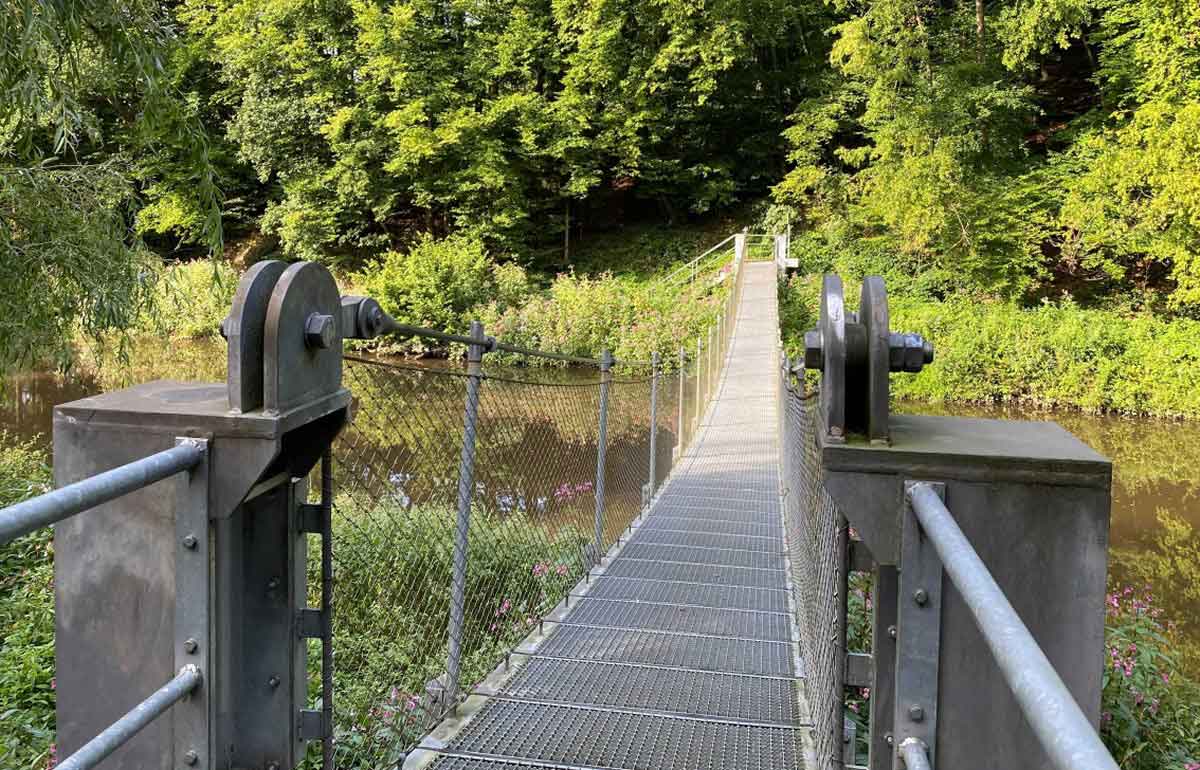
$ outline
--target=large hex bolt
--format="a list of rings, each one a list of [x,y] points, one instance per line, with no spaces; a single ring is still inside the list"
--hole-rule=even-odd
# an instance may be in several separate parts
[[[804,354],[803,363],[805,368],[818,371],[823,369],[824,362],[823,347],[823,337],[819,330],[814,329],[805,332],[804,337]]]
[[[925,365],[932,363],[934,359],[934,349],[931,343],[923,339],[921,335],[910,333],[889,333],[889,370],[895,372],[919,373]]]
[[[312,313],[307,318],[305,324],[305,341],[309,348],[328,349],[333,345],[335,334],[334,318],[330,315],[318,313]]]

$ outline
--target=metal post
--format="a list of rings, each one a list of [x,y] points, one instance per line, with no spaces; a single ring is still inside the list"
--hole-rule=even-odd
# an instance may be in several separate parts
[[[681,345],[678,352],[678,365],[679,388],[677,412],[678,412],[677,429],[678,453],[681,458],[684,448],[684,426],[685,414],[684,409],[686,370],[686,355],[685,348]]]
[[[937,485],[926,482],[910,482],[906,494],[923,534],[932,544],[944,568],[968,609],[1028,722],[1054,765],[1063,770],[1084,767],[1097,770],[1117,770],[1117,765],[1067,687],[943,502]]]
[[[604,550],[603,528],[605,497],[605,471],[607,428],[607,411],[609,387],[611,376],[612,355],[606,348],[601,354],[600,363],[600,372],[601,376],[600,387],[599,422],[597,455],[597,465],[595,487],[595,560],[598,565],[601,561]]]
[[[703,379],[703,346],[702,339],[698,334],[696,345],[696,410],[695,421],[698,426],[703,406],[703,395],[702,391]]]
[[[333,492],[332,449],[326,447],[321,460],[321,558],[322,678],[321,682],[323,722],[322,729],[322,770],[334,770],[333,745],[333,642],[332,620],[333,612],[332,516]]]
[[[711,398],[716,383],[719,379],[719,370],[718,372],[719,361],[714,361],[717,345],[714,341],[716,326],[710,326],[709,331],[709,359],[708,363],[709,381],[709,394]]]
[[[653,499],[656,483],[657,422],[657,396],[659,372],[659,355],[656,350],[651,357],[651,365],[652,371],[650,401],[650,413],[649,417],[650,427],[649,442],[648,499]]]
[[[457,518],[454,549],[449,628],[449,650],[447,670],[446,696],[447,702],[456,702],[459,688],[466,588],[471,501],[474,485],[475,446],[480,387],[482,375],[481,364],[485,348],[483,325],[475,320],[471,325],[471,337],[477,341],[467,347],[467,390],[464,417],[464,428],[457,493]]]

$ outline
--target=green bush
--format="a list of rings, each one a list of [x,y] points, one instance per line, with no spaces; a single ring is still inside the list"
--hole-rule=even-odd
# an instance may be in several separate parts
[[[1168,417],[1200,416],[1200,321],[1183,318],[1168,319],[1148,314],[1126,314],[1115,310],[1083,308],[1069,302],[1026,308],[1016,304],[956,293],[941,301],[890,291],[891,328],[923,334],[936,348],[936,361],[917,375],[897,375],[892,378],[892,392],[897,398],[933,402],[1012,403],[1048,408],[1071,407],[1087,411]],[[820,288],[819,276],[795,277],[784,287],[781,307],[786,347],[792,355],[800,351],[803,328],[814,323]],[[858,286],[849,280],[846,285],[847,305],[856,307]]]
[[[493,266],[481,241],[458,235],[441,240],[425,235],[407,252],[390,252],[369,267],[356,279],[368,295],[378,300],[386,311],[403,324],[456,333],[468,332],[474,309],[492,299],[496,288],[493,273]],[[504,274],[506,288],[512,289],[514,275]]]
[[[54,641],[53,546],[48,527],[0,547],[0,767],[13,768],[44,767],[53,756],[54,724]],[[33,442],[20,442],[0,431],[0,508],[41,493],[49,489],[50,473],[43,451]]]
[[[138,321],[137,328],[143,332],[173,338],[198,339],[218,336],[220,323],[229,313],[239,279],[237,271],[227,262],[220,260],[197,260],[167,266],[161,269],[156,278],[152,301]]]
[[[1183,675],[1177,649],[1177,639],[1172,626],[1161,619],[1161,614],[1148,585],[1140,591],[1130,586],[1115,588],[1107,597],[1106,654],[1102,701],[1101,730],[1105,743],[1124,770],[1160,770],[1164,768],[1195,768],[1200,760],[1200,721],[1196,718],[1200,705],[1200,685]]]
[[[679,345],[693,346],[697,335],[703,333],[714,320],[732,283],[732,277],[726,273],[682,291],[655,283],[644,283],[606,273],[592,277],[566,273],[556,277],[546,293],[532,297],[522,306],[511,306],[505,310],[493,303],[480,312],[488,333],[504,341],[527,347],[586,357],[593,356],[607,346],[619,360],[646,360],[656,350],[668,367],[676,362]]]

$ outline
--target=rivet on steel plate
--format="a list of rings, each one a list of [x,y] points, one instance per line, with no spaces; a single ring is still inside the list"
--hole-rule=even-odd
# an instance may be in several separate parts
[[[921,722],[924,717],[924,712],[922,706],[915,704],[911,704],[908,710],[910,719],[915,722]]]
[[[925,589],[921,588],[916,590],[914,593],[914,601],[920,606],[924,606],[927,604],[929,596]]]
[[[191,766],[197,763],[199,758],[197,752],[193,750],[189,750],[184,753],[183,760],[185,764]]]
[[[191,654],[195,654],[198,648],[198,644],[196,640],[192,638],[186,639],[183,644],[183,647],[186,653]]]
[[[197,549],[198,541],[194,534],[189,534],[183,537],[182,542],[183,546],[189,550]]]

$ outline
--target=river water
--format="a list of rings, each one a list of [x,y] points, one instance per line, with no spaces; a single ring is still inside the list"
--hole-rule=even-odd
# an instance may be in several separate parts
[[[1066,412],[1046,413],[1013,408],[900,404],[900,411],[1011,419],[1054,420],[1114,462],[1114,481],[1111,517],[1110,572],[1115,583],[1152,581],[1160,603],[1193,643],[1200,644],[1200,585],[1196,585],[1200,547],[1200,421],[1176,422]],[[125,384],[156,378],[221,380],[224,367],[223,346],[213,343],[188,343],[150,352],[140,351],[133,364],[95,369],[84,368],[67,375],[43,372],[27,373],[7,377],[0,395],[0,428],[20,438],[33,438],[48,445],[53,406]],[[560,382],[596,377],[594,372],[564,372],[552,376]]]

